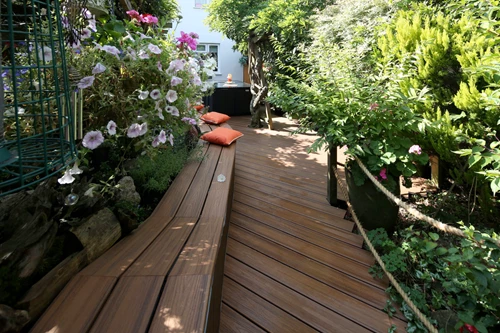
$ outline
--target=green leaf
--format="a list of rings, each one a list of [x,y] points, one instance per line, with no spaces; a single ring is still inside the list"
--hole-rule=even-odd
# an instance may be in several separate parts
[[[491,182],[490,186],[493,193],[493,195],[497,195],[495,194],[500,191],[500,178],[496,178]]]
[[[381,160],[386,164],[388,165],[396,162],[397,158],[395,154],[391,152],[386,152],[381,156]]]
[[[428,252],[432,250],[438,246],[438,244],[434,242],[430,242],[426,241],[424,242],[425,244],[425,251]]]
[[[468,160],[469,166],[470,167],[471,167],[477,163],[481,160],[481,156],[479,155],[471,155]]]
[[[436,252],[435,250],[436,255],[440,256],[446,254],[448,252],[446,248],[442,247],[440,247],[436,249]]]
[[[429,236],[433,241],[437,241],[439,239],[439,235],[435,233],[429,232]]]

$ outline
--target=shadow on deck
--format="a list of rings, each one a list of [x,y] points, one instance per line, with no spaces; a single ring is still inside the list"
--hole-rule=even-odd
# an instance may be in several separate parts
[[[373,256],[362,248],[362,237],[353,233],[353,223],[343,219],[345,211],[330,206],[326,199],[327,153],[307,153],[307,149],[317,137],[312,134],[290,136],[296,125],[284,118],[274,118],[276,131],[248,128],[249,117],[233,117],[230,122],[231,127],[244,133],[244,137],[238,140],[236,156],[234,195],[227,248],[223,287],[223,299],[220,332],[386,332],[391,325],[395,325],[399,332],[405,331],[405,323],[400,312],[392,319],[383,311],[387,298],[384,291],[389,283],[373,279],[367,271],[374,262]]]

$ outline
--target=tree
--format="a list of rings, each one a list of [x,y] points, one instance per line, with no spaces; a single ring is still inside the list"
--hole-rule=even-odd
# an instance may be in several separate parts
[[[236,42],[235,48],[244,54],[248,51],[249,67],[249,73],[253,98],[250,107],[252,118],[251,127],[260,127],[260,106],[264,103],[270,120],[270,108],[266,98],[270,90],[269,82],[280,85],[279,78],[285,74],[289,76],[293,72],[301,58],[298,54],[301,45],[310,43],[309,29],[312,25],[309,18],[316,10],[320,10],[328,4],[333,3],[333,0],[213,0],[209,6],[209,15],[207,21],[211,29],[221,32],[227,37]],[[264,63],[273,64],[269,69],[269,75],[265,75],[263,68]]]

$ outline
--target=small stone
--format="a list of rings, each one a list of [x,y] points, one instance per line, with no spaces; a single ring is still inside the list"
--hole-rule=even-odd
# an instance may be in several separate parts
[[[127,176],[123,178],[118,182],[118,186],[117,201],[124,201],[137,205],[139,204],[141,200],[140,195],[136,192],[136,188],[133,180],[131,176]]]

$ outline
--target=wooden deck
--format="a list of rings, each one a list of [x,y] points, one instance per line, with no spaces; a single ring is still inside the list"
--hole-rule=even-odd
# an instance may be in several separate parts
[[[377,281],[370,276],[368,269],[374,260],[370,253],[362,249],[362,237],[352,233],[353,223],[342,219],[346,212],[330,206],[326,200],[327,153],[307,154],[307,149],[315,138],[314,134],[290,136],[290,132],[294,130],[294,123],[283,118],[274,118],[276,131],[248,129],[249,117],[232,117],[230,126],[246,134],[238,142],[235,171],[235,187],[223,283],[223,297],[220,332],[386,332],[391,325],[396,325],[399,333],[405,331],[405,323],[400,312],[392,319],[383,311],[387,298],[384,290],[388,285],[387,281]]]

